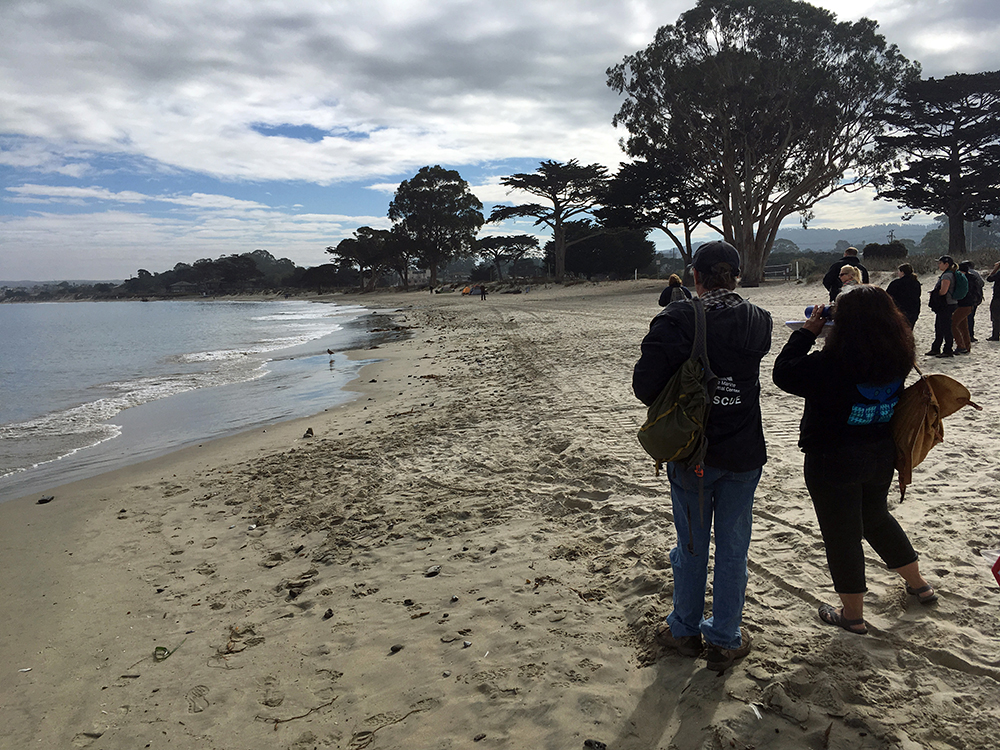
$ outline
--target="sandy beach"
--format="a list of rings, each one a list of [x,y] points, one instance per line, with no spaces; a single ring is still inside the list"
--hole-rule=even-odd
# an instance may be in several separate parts
[[[0,504],[0,748],[261,750],[483,748],[647,750],[657,748],[980,750],[996,747],[1000,712],[1000,591],[980,551],[1000,548],[1000,407],[997,400],[1000,344],[988,343],[989,309],[977,313],[980,342],[967,358],[920,360],[925,372],[949,373],[967,385],[984,411],[963,410],[945,421],[946,442],[931,452],[895,513],[921,555],[921,567],[941,597],[936,607],[920,606],[868,548],[867,637],[854,636],[818,621],[818,604],[835,600],[795,441],[802,404],[771,384],[770,369],[790,330],[781,325],[827,295],[821,286],[783,282],[739,291],[775,317],[774,342],[762,369],[763,409],[769,456],[756,500],[745,623],[755,641],[751,655],[720,677],[698,661],[659,651],[651,634],[669,610],[672,583],[668,554],[675,542],[666,479],[657,477],[634,437],[646,411],[631,393],[631,371],[663,283],[642,281],[579,285],[478,298],[410,293],[363,297],[362,304],[386,307],[411,337],[356,354],[381,360],[362,369],[357,400],[311,417],[208,443],[48,492],[54,500],[38,505],[39,494]],[[926,309],[917,324],[918,353],[928,350],[934,321]]]

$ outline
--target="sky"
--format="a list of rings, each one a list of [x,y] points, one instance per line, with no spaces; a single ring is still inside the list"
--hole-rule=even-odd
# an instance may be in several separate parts
[[[263,249],[307,267],[329,261],[324,251],[362,226],[389,228],[386,213],[396,187],[428,164],[458,170],[488,211],[498,202],[521,201],[499,184],[502,176],[535,170],[543,159],[605,164],[613,172],[625,157],[618,144],[625,132],[610,125],[622,99],[606,86],[606,69],[650,43],[657,27],[675,22],[694,0],[99,0],[0,0],[0,280],[126,279],[142,268],[156,273],[195,260]],[[931,76],[1000,69],[1000,10],[994,0],[823,0],[812,3],[835,12],[839,20],[874,19],[885,37]],[[902,213],[894,204],[860,193],[830,197],[817,205],[812,226],[838,228],[899,221]],[[488,226],[490,233],[535,232],[530,223]]]

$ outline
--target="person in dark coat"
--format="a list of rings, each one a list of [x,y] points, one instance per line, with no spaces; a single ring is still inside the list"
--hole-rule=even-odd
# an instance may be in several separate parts
[[[692,295],[689,289],[683,285],[681,278],[676,274],[671,274],[668,280],[668,285],[661,293],[659,300],[659,305],[664,308],[672,302],[691,299]]]
[[[869,275],[868,271],[861,263],[858,258],[858,248],[850,247],[845,250],[844,257],[832,264],[824,277],[823,282],[830,294],[830,301],[834,302],[842,289],[843,283],[840,277],[840,272],[844,265],[851,265],[859,269],[862,277],[861,283],[865,284],[869,284]]]
[[[748,573],[747,564],[752,525],[754,495],[766,457],[760,402],[759,364],[770,348],[773,323],[770,314],[734,292],[740,268],[739,252],[727,242],[717,241],[700,246],[693,257],[694,284],[705,309],[707,350],[711,368],[718,379],[706,426],[707,450],[703,462],[695,468],[675,461],[667,464],[677,544],[669,553],[673,575],[672,611],[656,631],[657,642],[691,658],[700,655],[705,644],[707,667],[720,673],[750,652],[751,640],[746,628],[741,627]],[[677,301],[665,307],[652,321],[633,372],[633,393],[649,407],[691,354],[695,324],[695,305]],[[705,617],[708,559],[713,558],[712,615]],[[714,554],[710,551],[714,528]]]
[[[866,554],[861,541],[866,540],[887,566],[905,579],[907,593],[925,605],[937,602],[937,594],[920,572],[918,556],[904,531],[888,509],[887,496],[893,481],[896,452],[891,420],[914,362],[914,338],[908,322],[885,291],[876,286],[860,285],[841,295],[835,305],[834,324],[821,351],[811,351],[824,326],[823,305],[815,305],[809,320],[791,335],[774,363],[773,382],[782,390],[805,399],[798,444],[805,455],[804,478],[818,520],[831,577],[842,606],[820,605],[820,620],[861,636],[868,632],[864,611]]]
[[[971,306],[971,311],[967,318],[967,324],[970,342],[975,344],[978,340],[975,336],[974,324],[976,311],[979,305],[983,302],[984,296],[985,281],[981,274],[975,269],[971,261],[966,260],[959,263],[959,269],[966,274],[969,285],[969,291],[967,298]]]
[[[907,319],[912,330],[919,316],[921,305],[921,285],[910,264],[904,263],[899,266],[897,270],[898,278],[891,281],[886,290],[897,306]]]
[[[985,280],[987,282],[992,282],[994,286],[991,299],[990,310],[992,326],[992,335],[986,340],[993,341],[1000,341],[1000,260],[993,266],[992,270]]]

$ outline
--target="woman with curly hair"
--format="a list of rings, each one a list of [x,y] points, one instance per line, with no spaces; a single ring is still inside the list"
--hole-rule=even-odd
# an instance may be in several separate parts
[[[793,332],[776,360],[772,379],[781,390],[806,398],[798,445],[805,454],[804,475],[823,537],[829,570],[842,606],[822,605],[818,614],[824,622],[858,634],[868,633],[862,606],[866,588],[864,538],[883,561],[906,581],[906,591],[925,605],[938,600],[934,590],[920,574],[917,556],[905,532],[888,510],[887,498],[894,474],[895,450],[890,421],[915,358],[913,334],[908,322],[886,291],[876,286],[860,285],[843,292],[835,303],[833,321],[822,350],[810,352],[823,326],[823,305],[817,305],[802,329]]]

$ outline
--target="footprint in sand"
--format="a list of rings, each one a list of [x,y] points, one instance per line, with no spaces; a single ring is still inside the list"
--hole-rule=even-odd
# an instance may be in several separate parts
[[[199,713],[204,711],[210,705],[206,697],[205,697],[209,691],[209,687],[202,685],[197,685],[189,691],[186,696],[188,703],[188,709],[190,713]]]
[[[264,697],[259,701],[264,705],[270,707],[276,707],[281,705],[284,700],[284,694],[280,689],[280,682],[276,676],[268,675],[263,679]]]
[[[208,549],[214,547],[218,541],[218,537],[209,537],[203,542],[202,547],[204,549]]]
[[[83,748],[88,747],[103,735],[103,732],[93,731],[95,732],[82,732],[75,735],[72,741],[73,746],[77,748]]]

